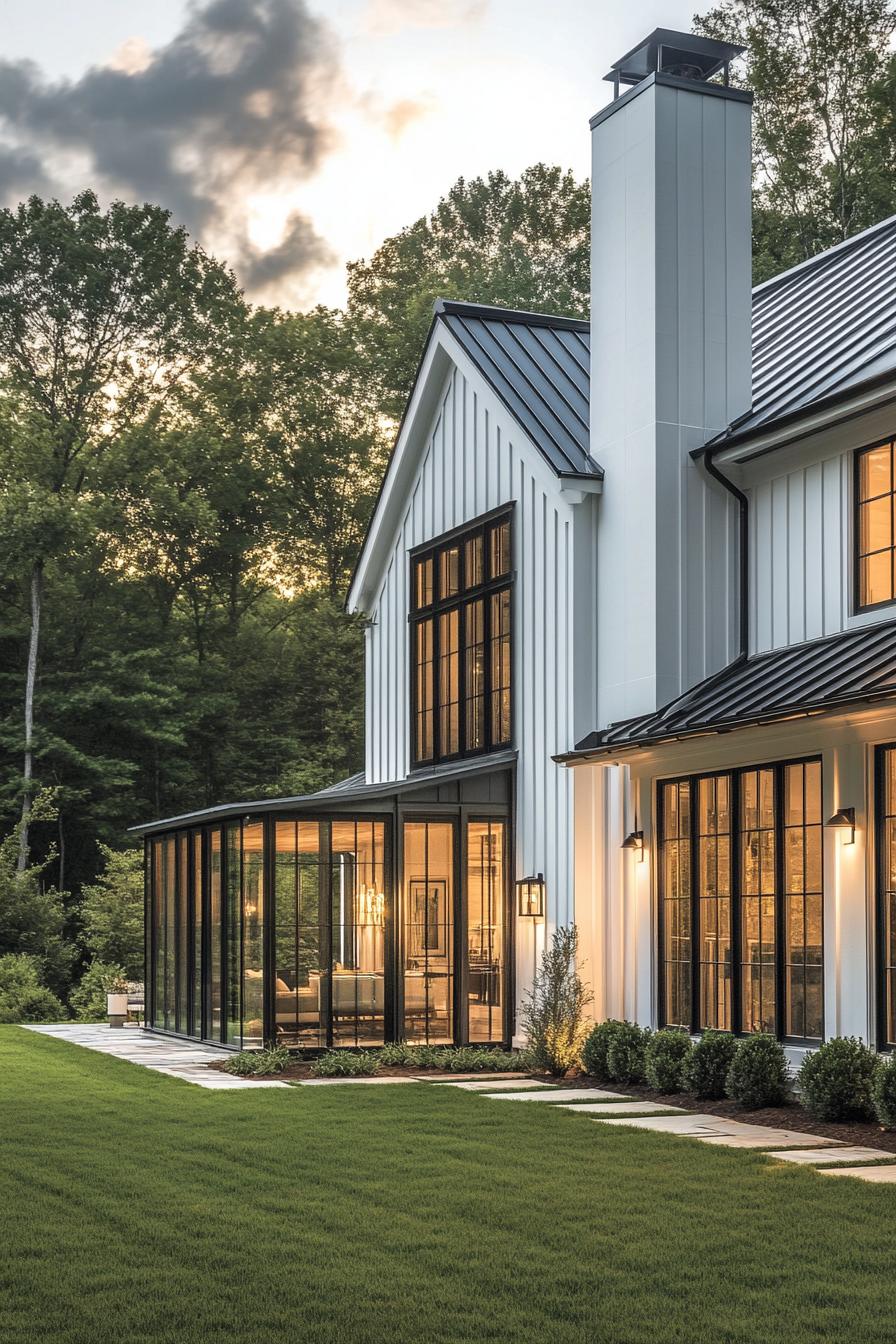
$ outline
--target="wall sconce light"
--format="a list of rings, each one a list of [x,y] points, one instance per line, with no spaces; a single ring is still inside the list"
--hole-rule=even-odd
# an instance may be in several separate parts
[[[516,882],[518,897],[518,913],[520,917],[543,918],[544,914],[545,880],[543,874],[539,873],[533,876],[524,877]]]
[[[855,807],[842,807],[826,822],[826,826],[843,831],[843,844],[853,844],[855,840],[856,822]]]
[[[644,858],[644,840],[643,831],[639,830],[633,830],[625,839],[620,847],[624,850],[634,851],[639,862],[643,862]]]

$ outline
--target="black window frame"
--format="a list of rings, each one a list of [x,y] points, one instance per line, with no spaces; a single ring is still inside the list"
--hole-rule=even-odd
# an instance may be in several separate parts
[[[885,437],[855,450],[853,454],[853,492],[851,513],[853,534],[851,548],[853,571],[852,593],[853,611],[857,614],[876,611],[896,606],[896,434]],[[861,504],[889,495],[891,502],[891,546],[880,551],[863,553],[861,549]],[[884,550],[889,550],[891,559],[891,578],[893,590],[891,597],[875,602],[862,602],[862,560],[873,554],[882,554]],[[891,459],[891,490],[879,496],[870,496],[867,502],[861,499],[861,460],[870,453],[889,446]]]
[[[820,753],[778,760],[757,762],[656,779],[656,911],[657,1021],[662,1028],[667,1026],[665,996],[665,936],[663,878],[664,817],[663,790],[668,785],[687,783],[690,789],[689,841],[690,845],[691,975],[691,1016],[689,1024],[670,1024],[701,1036],[700,1018],[699,861],[699,781],[726,776],[729,782],[729,878],[732,963],[731,1008],[731,1035],[742,1039],[756,1034],[743,1029],[743,995],[741,946],[743,894],[739,874],[739,856],[743,829],[741,813],[742,777],[748,774],[772,769],[775,777],[775,968],[774,972],[776,1037],[785,1045],[812,1046],[826,1040],[824,1015],[825,977],[824,947],[825,943],[824,906],[825,872],[823,842],[821,850],[822,945],[821,980],[821,1036],[791,1036],[784,1031],[786,998],[785,982],[786,914],[784,820],[786,767],[816,763],[821,771],[823,819],[823,762]]]
[[[514,505],[511,501],[409,551],[409,670],[410,770],[427,770],[438,764],[477,758],[512,748],[515,724],[514,651],[514,608],[513,593],[516,577],[514,566]],[[496,739],[493,729],[492,628],[492,598],[505,592],[509,593],[510,731],[506,739]],[[440,676],[440,617],[458,610],[458,751],[442,751]],[[484,724],[482,746],[467,746],[466,647],[467,610],[478,601],[483,603],[483,644],[485,651],[483,677]],[[418,758],[417,696],[418,686],[417,630],[425,621],[432,621],[432,755]],[[509,530],[509,566],[505,573],[489,578],[489,538],[494,529],[506,523]],[[481,583],[466,587],[466,543],[479,537],[482,541],[485,576]],[[458,550],[458,590],[445,596],[441,595],[440,556],[457,546]],[[432,601],[416,606],[416,567],[429,559],[432,563]]]
[[[875,990],[875,1011],[876,1047],[879,1052],[891,1054],[896,1050],[896,1043],[889,1041],[887,1026],[887,1000],[886,913],[885,908],[887,859],[885,841],[885,824],[889,815],[886,810],[886,784],[885,761],[888,752],[896,751],[896,741],[875,745],[874,763],[875,906],[874,910]]]

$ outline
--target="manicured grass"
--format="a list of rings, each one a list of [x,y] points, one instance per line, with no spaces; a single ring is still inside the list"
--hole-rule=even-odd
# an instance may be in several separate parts
[[[217,1094],[19,1028],[0,1028],[0,1340],[46,1344],[141,1344],[145,1341],[335,1344],[513,1341],[588,1344],[742,1344],[831,1340],[893,1341],[892,1285],[896,1279],[896,1189],[819,1176],[753,1155],[612,1128],[543,1105],[488,1102],[474,1094],[428,1085],[298,1088]]]

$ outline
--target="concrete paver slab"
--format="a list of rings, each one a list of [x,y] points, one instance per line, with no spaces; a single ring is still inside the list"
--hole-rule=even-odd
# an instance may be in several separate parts
[[[770,1155],[776,1160],[803,1165],[858,1162],[889,1160],[896,1162],[896,1157],[881,1150],[862,1146],[816,1147],[790,1151],[779,1151]]]
[[[846,1176],[874,1183],[896,1184],[896,1165],[889,1166],[865,1167],[823,1168],[819,1170],[819,1174],[829,1176]]]

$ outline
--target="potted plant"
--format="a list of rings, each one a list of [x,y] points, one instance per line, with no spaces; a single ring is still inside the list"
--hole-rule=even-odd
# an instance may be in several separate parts
[[[117,975],[108,979],[105,986],[106,990],[107,1014],[110,1020],[110,1025],[121,1026],[126,1018],[128,1009],[128,990],[127,981],[122,977]]]

